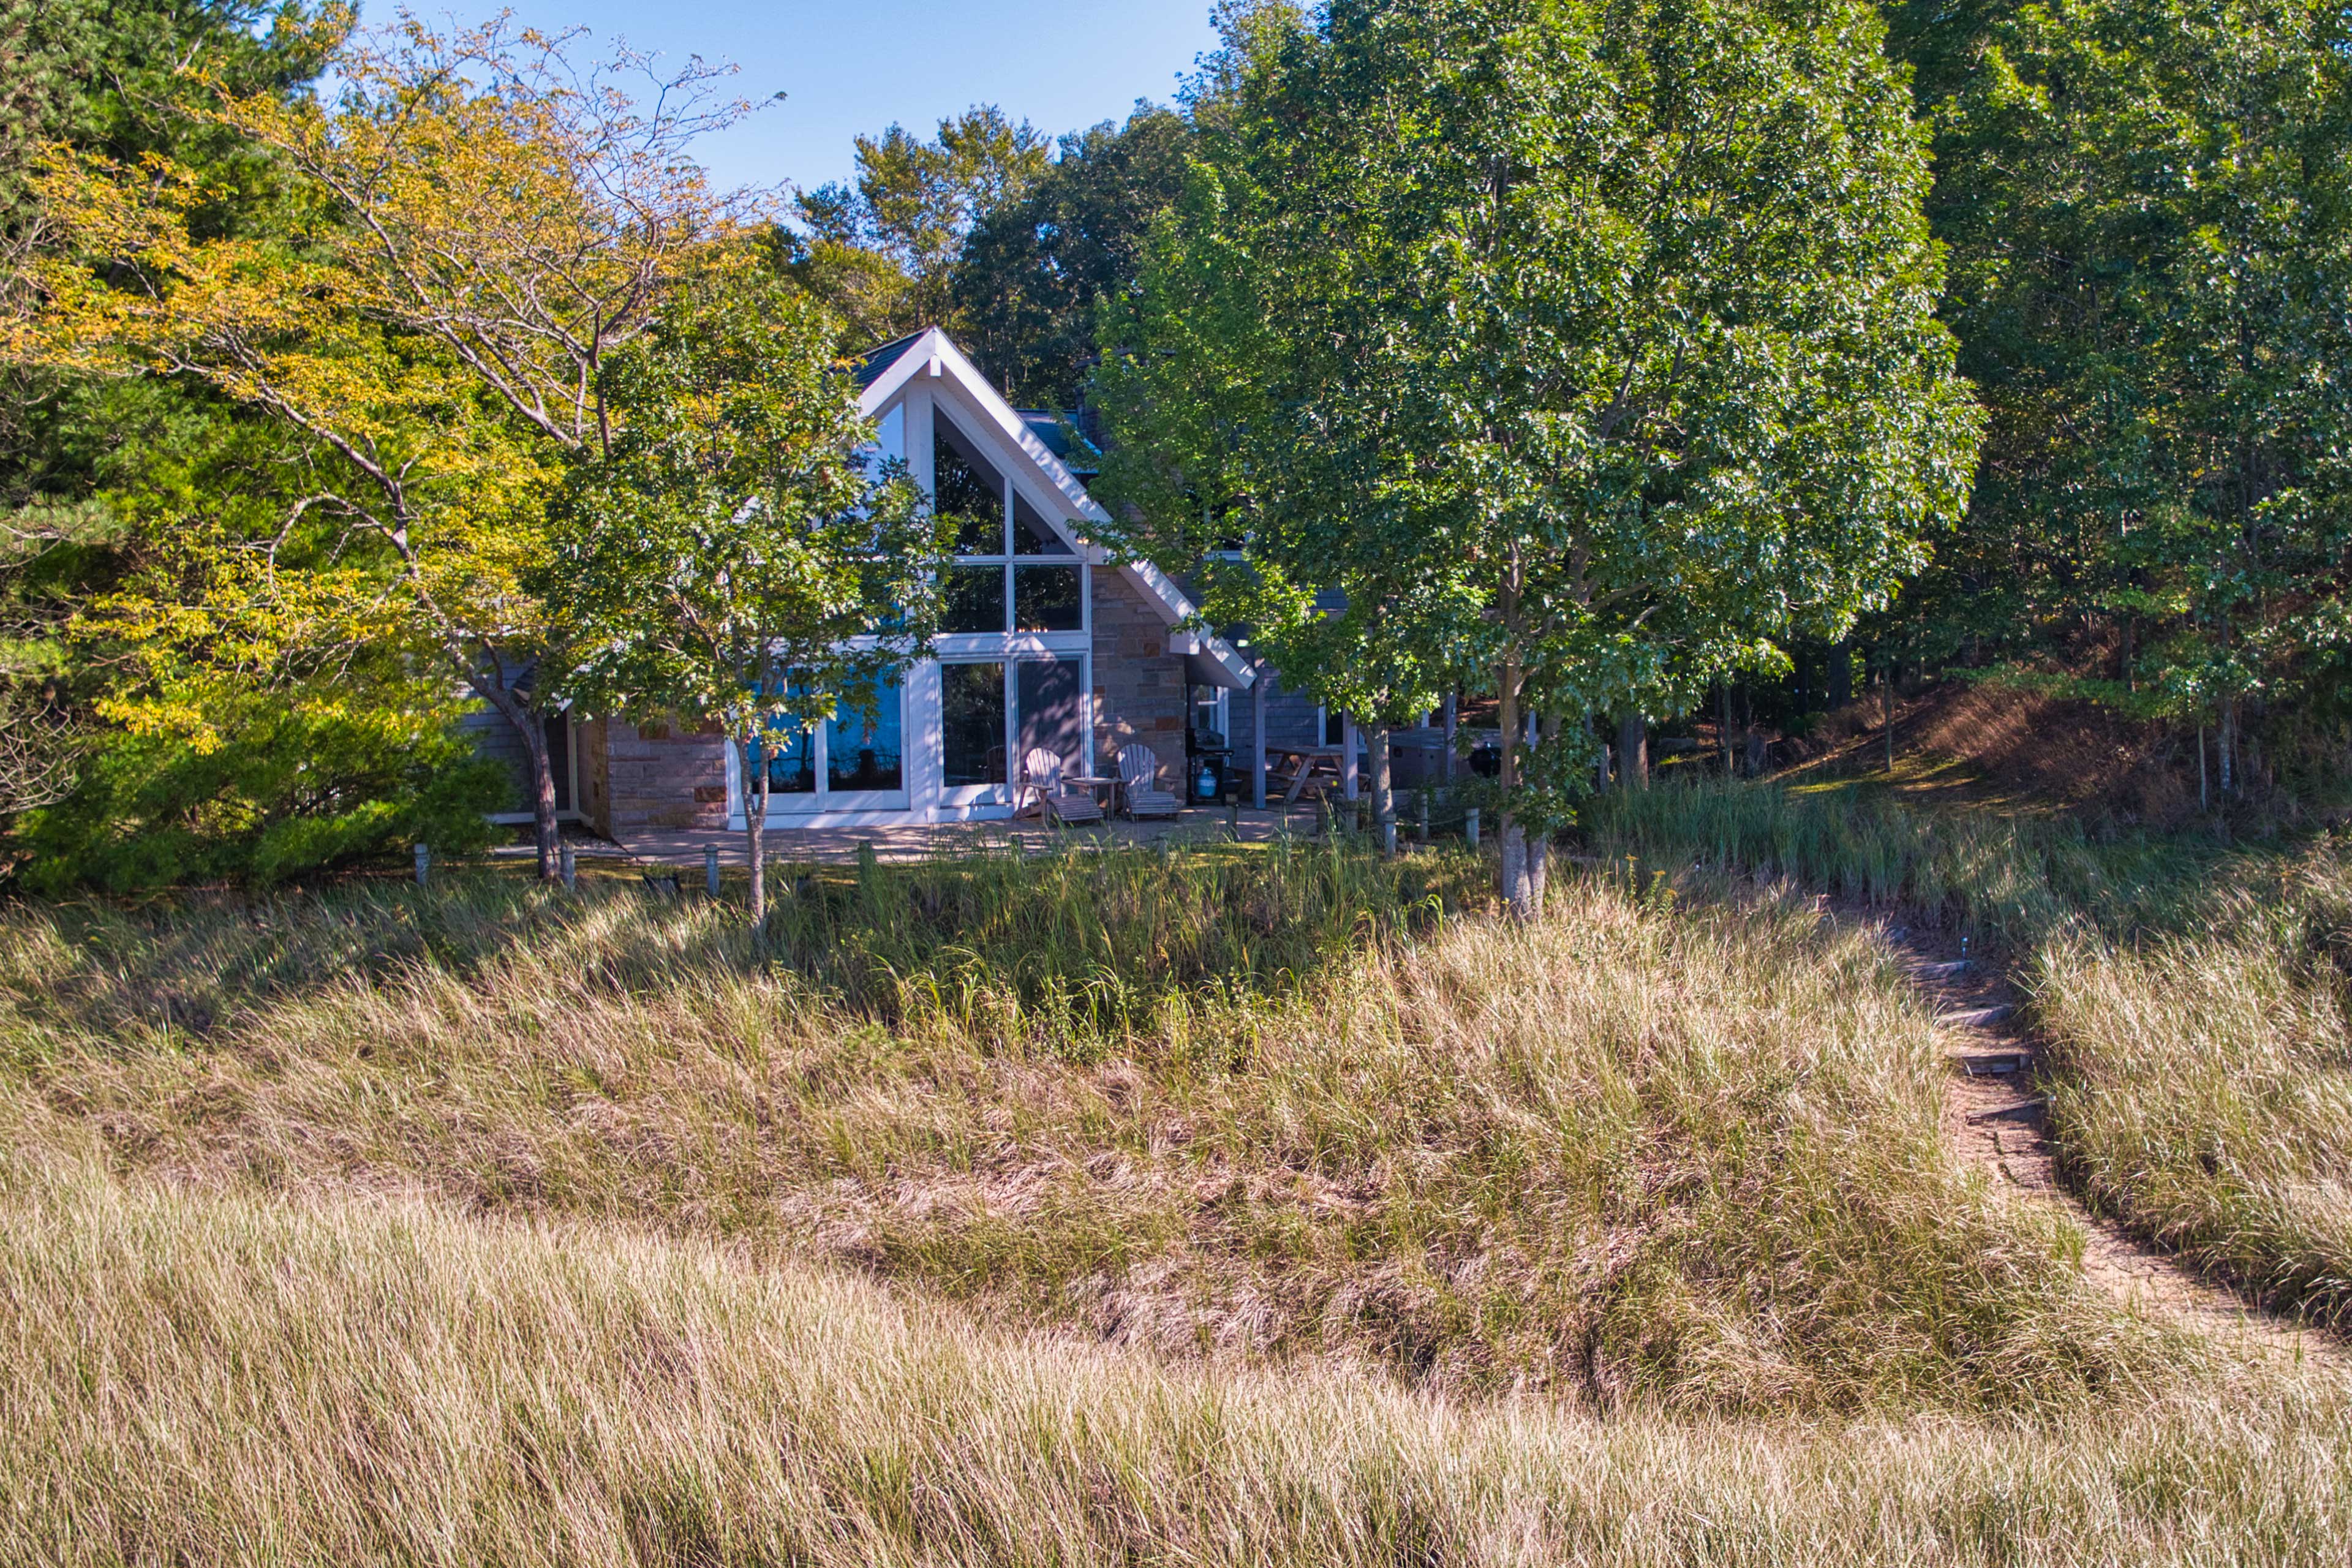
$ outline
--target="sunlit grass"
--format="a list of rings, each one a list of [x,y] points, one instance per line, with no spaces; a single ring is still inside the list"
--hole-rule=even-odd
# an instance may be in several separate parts
[[[1785,877],[1903,911],[1903,918],[1964,931],[2002,949],[2032,993],[2034,1017],[2056,1047],[2045,1059],[2051,1124],[2072,1175],[2089,1197],[2147,1237],[2184,1252],[2267,1301],[2338,1323],[2352,1322],[2352,1044],[2345,975],[2352,954],[2352,868],[2332,839],[2259,852],[2153,837],[2101,842],[2071,823],[1906,810],[1881,795],[1791,795],[1772,787],[1710,784],[1610,800],[1592,812],[1591,833],[1612,854],[1695,858],[1723,870]]]

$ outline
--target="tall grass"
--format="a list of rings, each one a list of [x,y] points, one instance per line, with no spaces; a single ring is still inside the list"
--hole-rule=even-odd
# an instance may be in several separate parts
[[[2089,1197],[2149,1239],[2182,1251],[2269,1302],[2352,1326],[2352,1040],[2346,975],[2352,967],[2352,867],[2330,839],[2257,852],[2152,837],[2098,842],[2067,821],[1914,812],[1885,799],[1716,784],[1608,798],[1594,810],[1590,831],[1604,851],[1765,873],[1910,910],[1916,918],[1972,932],[2009,951],[2053,1049],[2043,1059],[2052,1128],[2069,1172]]]
[[[1451,874],[1298,848],[1166,862],[1144,850],[1047,864],[1026,884],[990,865],[877,868],[802,900],[764,963],[730,910],[608,886],[572,898],[485,879],[430,892],[359,890],[246,906],[17,907],[0,927],[0,1098],[90,1132],[116,1163],[222,1187],[424,1189],[476,1212],[572,1216],[730,1243],[750,1258],[826,1259],[1022,1321],[1187,1357],[1370,1363],[1423,1387],[1478,1394],[1513,1388],[1593,1405],[1748,1411],[2020,1410],[2065,1406],[2168,1366],[2172,1350],[2088,1297],[2057,1222],[2005,1209],[1953,1168],[1940,1141],[1937,1067],[1927,1020],[1880,947],[1773,900],[1685,910],[1587,881],[1562,889],[1553,919],[1531,930],[1454,916],[1404,879]],[[1243,952],[1228,974],[1199,971],[1206,942]]]
[[[1465,1407],[1337,1367],[1270,1373],[1175,1366],[1061,1337],[1009,1335],[822,1269],[754,1267],[706,1241],[650,1239],[622,1226],[474,1220],[406,1199],[215,1194],[107,1175],[95,1139],[16,1108],[0,1125],[0,1561],[48,1564],[2011,1564],[2336,1565],[2352,1553],[2352,1412],[2342,1389],[2321,1382],[2183,1383],[2166,1394],[2041,1422],[1727,1423],[1636,1414],[1605,1421],[1526,1401]]]
[[[2226,876],[2243,860],[2216,847],[2154,835],[2097,838],[2071,818],[1913,809],[1886,796],[1851,790],[1797,793],[1772,784],[1706,780],[1601,795],[1588,805],[1581,827],[1590,842],[1607,857],[1633,856],[1670,865],[1690,862],[1738,873],[1780,876],[1841,897],[1904,909],[1933,926],[2023,952],[2044,940],[2077,932],[2120,934],[2194,917],[2210,876]]]
[[[2055,1043],[2051,1110],[2076,1173],[2092,1197],[2147,1234],[2237,1279],[2265,1300],[2352,1328],[2352,1043],[2345,961],[2352,931],[2352,869],[2322,854],[2288,866],[2260,893],[2239,888],[2213,899],[2211,918],[2197,934],[2165,933],[2129,946],[2053,942],[2037,955],[2034,983],[2041,1019]]]

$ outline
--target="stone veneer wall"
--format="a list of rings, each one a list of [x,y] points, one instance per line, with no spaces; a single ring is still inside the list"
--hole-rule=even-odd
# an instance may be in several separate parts
[[[1178,788],[1184,760],[1184,662],[1167,651],[1170,630],[1165,620],[1117,570],[1106,567],[1093,571],[1092,633],[1097,753],[1107,758],[1129,742],[1139,741],[1152,747],[1160,758],[1162,787]]]
[[[576,733],[578,808],[583,819],[600,833],[611,837],[608,721],[598,720],[579,724]]]
[[[648,828],[726,827],[726,750],[721,735],[654,725],[638,728],[614,719],[586,726],[582,734],[582,773],[593,779],[595,793],[583,803],[587,815],[607,837]]]

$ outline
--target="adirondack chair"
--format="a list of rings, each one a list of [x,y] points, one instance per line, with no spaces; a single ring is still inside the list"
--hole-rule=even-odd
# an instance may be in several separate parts
[[[1159,786],[1160,763],[1155,752],[1139,742],[1126,745],[1116,754],[1123,809],[1129,819],[1149,816],[1176,816],[1181,809],[1178,795]]]
[[[1041,748],[1030,750],[1024,761],[1024,785],[1035,792],[1041,813],[1046,821],[1071,824],[1101,822],[1105,816],[1102,806],[1090,789],[1066,786],[1063,776],[1069,771],[1064,760],[1050,751]]]

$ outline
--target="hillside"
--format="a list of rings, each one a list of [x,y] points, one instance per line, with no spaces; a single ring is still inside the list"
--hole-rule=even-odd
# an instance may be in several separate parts
[[[1427,854],[1386,866],[1341,844],[954,861],[816,875],[795,893],[763,958],[727,909],[593,880],[576,899],[485,871],[431,892],[378,884],[278,899],[11,907],[0,930],[0,1122],[7,1129],[0,1284],[18,1324],[0,1405],[0,1465],[43,1481],[2,1551],[16,1560],[503,1562],[1592,1561],[2335,1561],[2347,1549],[2352,1405],[2332,1363],[2281,1363],[2105,1293],[2076,1267],[2082,1235],[2063,1214],[2011,1201],[1958,1158],[1946,1133],[1944,1036],[1885,930],[1708,870],[1570,879],[1532,928],[1487,915],[1475,862]]]

